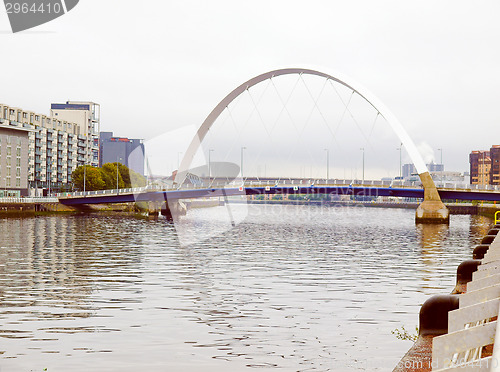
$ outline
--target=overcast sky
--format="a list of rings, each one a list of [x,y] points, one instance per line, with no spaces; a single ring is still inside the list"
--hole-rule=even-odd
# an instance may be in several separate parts
[[[147,139],[183,125],[199,125],[215,105],[236,86],[259,73],[279,67],[313,65],[343,72],[371,90],[399,119],[417,144],[426,146],[438,156],[437,148],[443,148],[444,161],[448,170],[468,170],[468,152],[499,143],[500,103],[500,3],[496,1],[341,1],[182,1],[80,0],[79,4],[66,15],[30,31],[12,35],[5,10],[0,12],[1,64],[1,102],[48,114],[50,103],[68,100],[90,100],[101,104],[102,130],[114,131],[118,135]]]

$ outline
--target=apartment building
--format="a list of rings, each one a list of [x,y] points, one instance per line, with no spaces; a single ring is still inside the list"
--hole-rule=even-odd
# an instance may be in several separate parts
[[[23,127],[9,127],[4,120],[0,124],[0,197],[18,197],[28,195],[28,165],[29,143],[29,137],[30,129]]]
[[[3,131],[8,130],[26,131],[27,135],[27,163],[23,164],[23,157],[21,156],[21,187],[14,186],[13,176],[8,187],[7,180],[3,179],[4,191],[18,191],[23,195],[27,194],[27,189],[38,190],[34,193],[39,195],[42,188],[49,192],[71,188],[71,175],[78,165],[89,164],[98,166],[99,151],[98,132],[94,135],[94,126],[99,126],[99,114],[92,116],[92,109],[97,109],[88,105],[70,108],[68,103],[61,106],[49,116],[0,103],[0,127]],[[0,162],[7,162],[7,153],[0,152]],[[78,115],[71,116],[71,111],[78,111]],[[24,178],[26,179],[27,187],[23,187]],[[23,143],[21,139],[21,154],[23,153]]]
[[[51,109],[50,111],[51,117],[69,122],[78,123],[80,131],[79,135],[84,136],[88,139],[86,152],[89,156],[87,164],[97,167],[99,166],[99,144],[100,122],[100,105],[93,102],[68,101],[62,104],[58,103],[51,104]]]
[[[490,180],[489,180],[491,185],[499,185],[500,183],[500,145],[493,145],[490,149],[489,153],[490,153],[491,164],[490,175]]]
[[[494,145],[488,150],[476,150],[471,152],[469,156],[470,168],[470,184],[491,185],[500,185],[500,145]]]

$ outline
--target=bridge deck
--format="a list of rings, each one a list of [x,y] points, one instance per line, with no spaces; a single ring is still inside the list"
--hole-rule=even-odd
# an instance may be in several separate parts
[[[191,186],[189,188],[163,189],[164,190],[145,188],[94,191],[83,193],[82,192],[58,194],[59,202],[68,205],[109,203],[123,203],[139,201],[159,201],[229,196],[269,194],[321,194],[367,196],[375,197],[380,196],[406,197],[413,198],[423,198],[424,194],[423,188],[413,185],[392,184],[384,185],[381,181],[377,184],[373,182],[361,184],[349,184],[295,183],[288,181],[282,181],[278,183],[265,183],[252,181],[244,185],[226,184],[221,183],[213,184],[209,187],[205,185]],[[500,201],[500,192],[497,188],[490,190],[486,190],[466,188],[437,188],[442,199]]]

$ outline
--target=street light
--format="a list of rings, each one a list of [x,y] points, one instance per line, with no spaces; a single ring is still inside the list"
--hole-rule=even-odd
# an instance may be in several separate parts
[[[365,150],[364,148],[360,148],[360,149],[362,152],[362,184],[364,184],[365,174]]]
[[[400,147],[395,150],[399,150],[399,180],[402,180],[402,145],[404,144],[400,143]]]
[[[116,176],[116,182],[117,196],[119,193],[119,162],[120,160],[121,162],[122,158],[117,157],[116,167],[117,171]]]
[[[208,152],[208,177],[210,182],[211,176],[211,152],[215,151],[213,149],[209,149]]]
[[[326,168],[327,166],[326,173],[326,181],[328,184],[329,174],[329,149],[324,149],[325,152],[326,150]]]
[[[243,175],[244,177],[243,170],[243,151],[248,148],[245,147],[241,147],[241,152],[240,167],[242,180],[244,178]]]
[[[441,173],[441,184],[443,181],[443,174],[444,170],[443,159],[443,150],[444,149],[440,148],[437,150],[440,151],[440,157]]]

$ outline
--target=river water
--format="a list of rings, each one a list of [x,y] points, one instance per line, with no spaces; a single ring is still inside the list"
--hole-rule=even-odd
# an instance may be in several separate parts
[[[414,334],[421,304],[433,294],[449,294],[455,283],[455,271],[460,262],[470,257],[473,247],[489,228],[491,220],[477,216],[451,216],[450,226],[415,226],[413,210],[350,207],[334,208],[308,206],[250,205],[244,222],[210,239],[185,246],[179,244],[175,226],[163,219],[153,220],[104,215],[60,216],[0,220],[0,371],[230,371],[265,369],[288,371],[390,371],[409,348],[412,342],[399,340],[390,332],[402,326]],[[193,226],[200,225],[224,213],[224,207],[191,210],[186,218]]]

